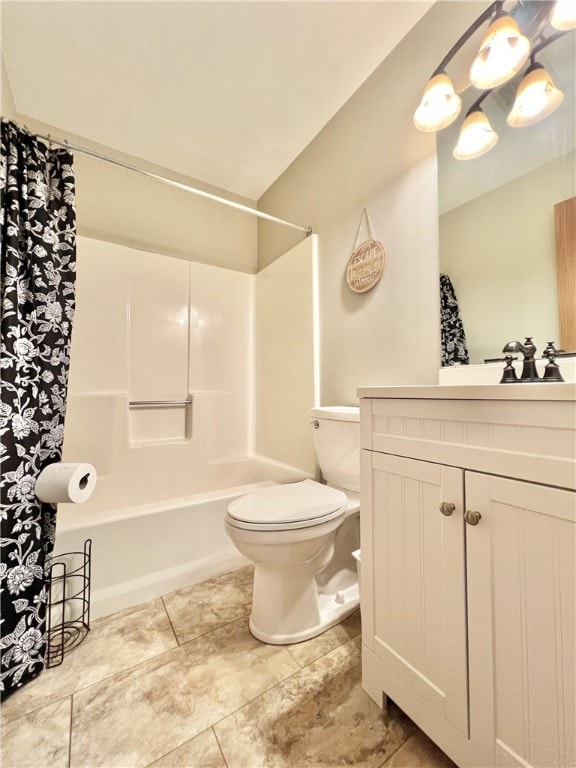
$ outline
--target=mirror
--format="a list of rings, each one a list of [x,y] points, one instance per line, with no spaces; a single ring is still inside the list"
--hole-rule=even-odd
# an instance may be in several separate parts
[[[550,73],[556,85],[564,94],[563,103],[553,114],[530,127],[512,128],[505,123],[523,73],[490,94],[482,103],[482,109],[499,137],[496,147],[476,160],[458,161],[452,155],[466,111],[481,93],[470,86],[462,95],[462,111],[455,123],[437,134],[440,262],[440,272],[449,276],[457,297],[466,336],[471,364],[502,357],[502,348],[507,341],[532,336],[540,354],[549,340],[560,343],[557,292],[554,205],[576,195],[575,113],[576,31],[571,31],[545,48],[536,58]]]

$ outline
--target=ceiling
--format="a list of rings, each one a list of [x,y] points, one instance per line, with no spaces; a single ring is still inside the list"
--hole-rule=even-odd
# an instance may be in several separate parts
[[[256,201],[293,161],[425,13],[434,2],[321,0],[270,2],[127,0],[104,2],[100,0],[47,1],[2,0],[2,53],[17,113]]]

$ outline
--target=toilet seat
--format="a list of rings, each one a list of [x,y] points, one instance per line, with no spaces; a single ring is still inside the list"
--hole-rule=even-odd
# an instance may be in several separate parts
[[[344,515],[347,502],[347,498],[344,492],[310,480],[295,483],[278,485],[255,491],[237,499],[228,506],[227,521],[231,526],[245,530],[268,531],[277,531],[299,529],[313,527],[338,518]]]

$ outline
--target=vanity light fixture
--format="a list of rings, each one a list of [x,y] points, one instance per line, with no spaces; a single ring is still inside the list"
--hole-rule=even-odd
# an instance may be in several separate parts
[[[576,0],[556,0],[552,13],[550,23],[555,29],[565,31],[576,28]]]
[[[507,121],[511,127],[528,126],[548,116],[562,104],[563,93],[555,86],[549,73],[534,58],[535,54],[576,26],[576,0],[558,0],[554,3],[544,0],[518,0],[509,13],[503,11],[504,0],[495,0],[472,24],[456,42],[435,70],[426,87],[420,104],[414,115],[414,124],[419,130],[430,132],[441,130],[455,121],[461,109],[461,100],[446,72],[446,67],[466,42],[490,19],[489,25],[470,70],[471,85],[484,90],[468,111],[454,153],[455,158],[464,160],[479,157],[490,150],[497,143],[498,137],[479,105],[491,91],[507,82],[519,72],[530,57],[530,64],[518,89],[515,102]],[[557,26],[561,30],[545,38],[543,31],[549,25]],[[539,44],[531,50],[531,40],[539,40]],[[514,16],[519,16],[522,32]]]
[[[534,62],[529,68],[519,86],[514,104],[506,122],[512,127],[523,127],[531,125],[546,117],[556,110],[563,101],[564,95],[555,85],[548,71],[541,65]]]
[[[463,160],[474,159],[484,154],[494,147],[498,140],[498,135],[492,128],[488,119],[479,106],[474,106],[469,110],[461,129],[457,145],[453,152],[453,156],[457,159]]]
[[[482,41],[479,52],[471,65],[469,77],[472,85],[480,89],[491,89],[502,85],[519,72],[529,57],[530,51],[530,41],[521,33],[515,20],[507,13],[499,9],[494,19],[491,23]]]

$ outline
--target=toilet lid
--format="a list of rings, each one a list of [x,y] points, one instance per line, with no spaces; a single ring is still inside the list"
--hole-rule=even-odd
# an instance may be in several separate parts
[[[310,527],[327,521],[344,514],[347,498],[343,492],[311,480],[306,480],[301,482],[289,484],[282,484],[255,491],[237,499],[229,505],[228,512],[231,522],[239,527],[250,527],[257,526],[262,530],[267,530]]]

